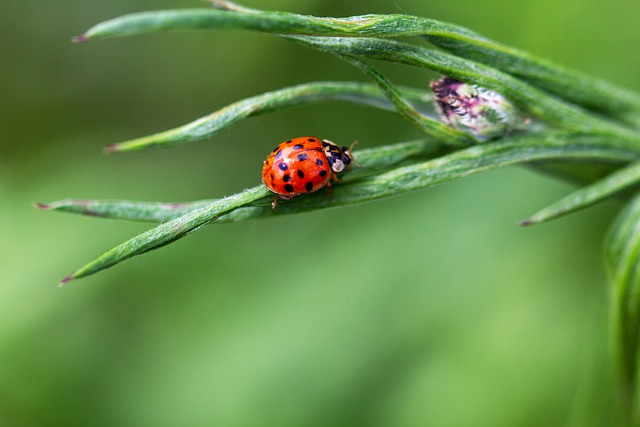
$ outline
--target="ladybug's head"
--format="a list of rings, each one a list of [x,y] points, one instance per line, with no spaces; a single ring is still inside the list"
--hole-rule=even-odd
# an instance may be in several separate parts
[[[340,146],[328,140],[323,140],[322,143],[324,152],[334,173],[338,173],[343,172],[346,167],[350,169],[350,166],[353,161],[353,158],[351,154],[351,148],[344,146]]]

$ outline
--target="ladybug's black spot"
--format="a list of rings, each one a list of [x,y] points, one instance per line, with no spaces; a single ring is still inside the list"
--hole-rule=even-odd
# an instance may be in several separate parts
[[[320,159],[316,159],[315,163],[320,166],[324,165],[323,164],[323,161]]]
[[[319,173],[320,176],[323,177],[327,175],[327,171],[325,170],[321,170]]]
[[[306,191],[310,192],[313,188],[313,183],[311,182],[307,182],[305,185],[305,187]]]
[[[292,143],[292,140],[287,140],[286,142],[287,144]]]
[[[291,180],[291,176],[289,174],[285,174],[282,179],[283,179],[284,182],[290,182]]]
[[[286,184],[284,187],[285,191],[289,192],[293,192],[294,188],[291,184]]]
[[[273,173],[270,173],[270,178],[272,182],[273,182],[275,178]]]
[[[297,158],[299,161],[303,161],[307,159],[308,157],[307,153],[302,153],[298,155]]]
[[[288,169],[288,167],[286,163],[282,162],[283,163],[278,164],[279,169],[283,171],[289,170]]]
[[[275,156],[276,161],[277,160],[281,158],[282,156],[282,150],[278,150]]]
[[[313,142],[318,141],[314,138],[308,138],[309,143],[310,142]]]
[[[304,172],[301,170],[297,170],[297,176],[300,178],[304,178]]]
[[[293,149],[299,150],[303,148],[303,145],[301,144],[297,144],[293,146]]]

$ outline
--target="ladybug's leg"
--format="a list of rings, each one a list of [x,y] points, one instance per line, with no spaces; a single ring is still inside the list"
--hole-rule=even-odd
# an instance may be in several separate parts
[[[272,209],[276,209],[276,205],[279,199],[288,200],[292,199],[295,196],[291,196],[279,195],[275,197],[272,203]]]
[[[325,192],[327,196],[330,200],[333,200],[333,196],[331,191],[330,188],[330,183],[328,183],[324,188]]]
[[[331,176],[331,180],[327,183],[327,186],[330,186],[332,181],[337,184],[340,180],[336,173],[332,172]]]
[[[333,200],[333,196],[331,191],[330,189],[331,185],[332,187],[331,180],[329,180],[324,187],[324,190],[327,196],[330,200]],[[332,178],[336,178],[335,179],[337,183],[337,176],[334,174],[332,174]]]

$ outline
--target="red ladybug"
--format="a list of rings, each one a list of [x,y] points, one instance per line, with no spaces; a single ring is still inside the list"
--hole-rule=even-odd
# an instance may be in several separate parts
[[[264,162],[262,174],[262,182],[277,195],[271,207],[275,208],[278,198],[289,199],[299,195],[316,191],[324,187],[330,187],[333,180],[336,184],[339,180],[336,174],[344,171],[353,161],[349,148],[339,146],[332,142],[309,136],[296,138],[283,142],[276,147]]]

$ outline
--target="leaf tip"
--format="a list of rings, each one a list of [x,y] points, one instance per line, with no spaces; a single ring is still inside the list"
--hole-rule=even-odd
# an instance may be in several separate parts
[[[109,144],[103,148],[103,152],[106,154],[111,154],[119,151],[118,146],[118,144]]]
[[[58,288],[61,288],[75,277],[71,274],[62,279],[58,284]]]
[[[88,41],[88,37],[86,35],[82,34],[83,35],[76,36],[71,39],[73,43],[82,43]]]
[[[51,208],[51,206],[52,205],[43,203],[37,202],[33,204],[33,208],[34,207],[41,210],[50,210]]]
[[[520,222],[520,226],[527,227],[525,226],[529,226],[535,224],[535,221],[531,218],[525,220]]]

